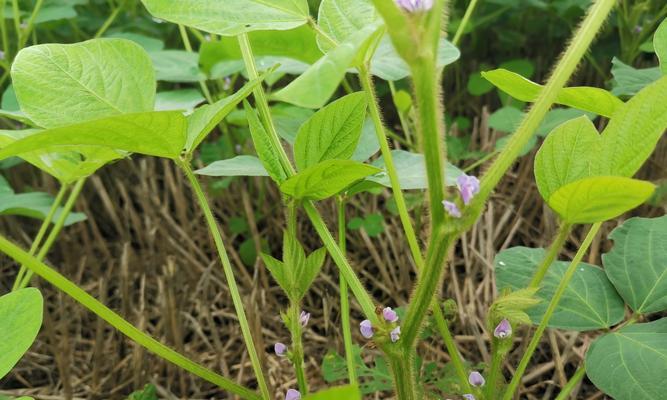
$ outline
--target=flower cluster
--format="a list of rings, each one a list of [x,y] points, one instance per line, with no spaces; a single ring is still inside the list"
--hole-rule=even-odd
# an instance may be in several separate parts
[[[291,359],[292,355],[288,350],[288,347],[284,343],[278,342],[274,344],[274,351],[277,356],[282,357],[287,357]],[[286,393],[285,400],[298,400],[302,399],[301,394],[298,390],[293,389],[289,389]],[[307,326],[311,316],[311,314],[305,311],[301,311],[299,318],[299,324],[303,329]]]
[[[463,174],[457,178],[457,187],[462,201],[464,205],[469,205],[475,195],[479,193],[480,187],[480,180],[476,177]],[[442,204],[449,215],[455,218],[459,218],[462,216],[462,212],[456,202],[444,200]]]
[[[399,318],[398,314],[391,307],[387,307],[382,310],[382,316],[386,326],[390,328],[389,335],[390,339],[393,343],[397,342],[400,338],[401,330],[400,326],[394,326],[398,323]],[[360,331],[363,337],[367,339],[371,339],[375,334],[373,326],[370,320],[365,320],[360,323]]]

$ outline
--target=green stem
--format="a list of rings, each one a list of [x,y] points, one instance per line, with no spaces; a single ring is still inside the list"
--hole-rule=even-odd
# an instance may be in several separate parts
[[[522,377],[530,361],[535,350],[539,344],[543,334],[546,329],[549,322],[558,305],[563,294],[574,275],[579,264],[598,232],[602,224],[599,222],[592,226],[575,256],[562,278],[543,316],[541,321],[518,366],[503,398],[505,400],[511,400],[519,385]]]
[[[95,34],[93,38],[100,38],[107,30],[115,20],[123,9],[125,4],[127,0],[123,0],[112,12]]]
[[[467,370],[463,361],[463,358],[458,349],[441,308],[437,301],[438,295],[436,294],[431,305],[431,308],[436,325],[438,331],[442,337],[448,353],[451,359],[451,362],[454,367],[462,389],[467,393],[471,393],[471,388],[469,383]]]
[[[464,15],[462,19],[452,40],[452,44],[456,46],[459,42],[462,36],[465,32],[465,28],[466,28],[479,0],[471,0],[467,7]]]
[[[300,306],[297,302],[290,305],[290,321],[291,325],[290,329],[292,338],[292,361],[294,365],[298,385],[300,393],[304,396],[308,394],[308,384],[304,369],[304,352],[302,340],[302,328],[300,324]]]
[[[80,178],[73,187],[52,229],[38,252],[36,257],[38,261],[42,261],[47,255],[56,239],[60,233],[85,183],[86,178]],[[19,286],[19,290],[28,286],[33,275],[33,271],[28,271],[25,275]]]
[[[552,75],[542,90],[539,97],[503,150],[487,171],[482,180],[479,194],[474,198],[465,217],[465,228],[471,227],[475,222],[483,210],[485,203],[500,180],[518,157],[521,151],[534,134],[542,120],[553,104],[560,90],[564,87],[592,42],[615,4],[615,0],[596,0],[592,6],[554,70]]]
[[[408,122],[408,116],[401,110],[399,105],[397,102],[397,95],[398,93],[396,89],[394,81],[389,80],[388,83],[392,97],[392,100],[397,111],[400,123],[404,133],[406,137],[406,142],[412,150],[413,145],[412,140],[412,136]]]
[[[91,296],[75,284],[53,269],[38,260],[5,238],[0,235],[0,251],[6,254],[17,262],[24,265],[29,269],[91,311],[127,337],[158,356],[216,385],[225,390],[238,395],[245,399],[252,400],[261,400],[261,397],[252,391],[237,384],[231,380],[219,375],[176,352],[135,327],[130,323]]]
[[[31,245],[29,252],[31,256],[36,253],[49,227],[53,220],[54,216],[64,197],[64,196],[69,188],[69,184],[62,184],[46,216],[43,221],[37,234]],[[19,272],[16,277],[11,291],[17,290],[25,275],[27,268],[21,264]]]
[[[545,258],[536,271],[528,287],[529,288],[537,288],[544,278],[549,268],[561,251],[572,229],[572,225],[567,223],[563,222],[560,227],[557,235],[550,247]]]
[[[184,25],[180,24],[178,26],[182,41],[187,52],[191,53],[194,52],[189,39]],[[206,79],[200,79],[198,82],[203,93],[208,103],[211,104],[214,102],[205,80]]]
[[[6,0],[0,0],[0,35],[2,39],[2,48],[5,53],[5,60],[9,60],[11,56],[10,52],[8,35],[5,14]]]
[[[351,330],[349,296],[347,282],[342,274],[339,274],[341,320],[345,354],[349,383],[356,386],[358,383],[356,371],[356,366],[354,358]],[[344,256],[346,255],[346,223],[345,200],[343,197],[338,197],[337,201],[338,215],[338,233],[339,247]]]
[[[404,352],[406,351],[395,354],[387,354],[394,382],[395,393],[398,400],[415,400],[420,399],[415,381],[414,360],[410,352]]]
[[[255,347],[239,290],[236,283],[231,263],[226,252],[219,227],[216,221],[205,194],[190,166],[186,163],[179,161],[178,165],[183,171],[191,185],[203,212],[219,256],[239,322],[244,340],[258,384],[262,397],[266,400],[271,398],[257,351]]]
[[[492,400],[496,397],[494,395],[498,386],[498,380],[500,376],[500,372],[504,356],[499,349],[499,346],[495,343],[493,345],[492,361],[486,381],[486,385],[484,389],[484,396],[485,400]],[[494,343],[496,339],[493,339]]]
[[[582,364],[575,372],[574,374],[567,383],[562,389],[558,395],[555,400],[565,400],[569,397],[571,393],[576,387],[586,374],[585,365]]]
[[[41,9],[44,2],[44,0],[37,0],[29,18],[27,22],[27,25],[24,31],[19,30],[18,34],[19,38],[18,44],[17,53],[24,47],[33,29],[34,25],[34,21],[36,17]]]

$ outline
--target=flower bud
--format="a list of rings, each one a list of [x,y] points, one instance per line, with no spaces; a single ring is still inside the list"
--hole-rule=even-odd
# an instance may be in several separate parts
[[[299,318],[299,322],[304,329],[307,325],[311,316],[311,314],[304,311],[302,311]]]
[[[465,400],[476,400],[475,396],[472,394],[464,394],[463,396]]]
[[[386,321],[392,323],[396,322],[400,319],[399,318],[397,314],[392,308],[388,307],[387,307],[383,309],[383,316]]]
[[[462,214],[459,208],[456,204],[456,203],[450,201],[444,200],[442,203],[445,209],[449,215],[455,218],[459,218],[463,215]]]
[[[480,187],[480,182],[478,178],[474,176],[470,176],[465,174],[461,174],[457,179],[457,186],[461,195],[461,197],[465,205],[468,205],[476,194],[479,193]]]
[[[396,0],[397,5],[404,9],[405,11],[412,12],[422,12],[430,10],[433,6],[433,0]]]
[[[397,327],[390,332],[390,336],[391,340],[394,344],[396,342],[400,339],[400,335],[401,331],[400,327],[401,326]]]
[[[476,371],[472,371],[469,376],[468,380],[471,385],[475,387],[480,387],[484,385],[485,384],[485,380],[483,376],[478,372]]]
[[[369,320],[365,320],[360,323],[360,329],[361,333],[364,338],[368,339],[372,338],[374,334],[372,324]]]
[[[274,345],[274,350],[276,355],[282,357],[283,357],[286,355],[287,351],[287,346],[284,344],[279,342]]]
[[[503,319],[494,330],[494,337],[498,338],[499,339],[505,339],[511,336],[512,334],[512,328],[510,323],[507,319]]]
[[[300,400],[301,398],[301,393],[298,391],[293,389],[289,389],[286,394],[285,399],[286,400]]]

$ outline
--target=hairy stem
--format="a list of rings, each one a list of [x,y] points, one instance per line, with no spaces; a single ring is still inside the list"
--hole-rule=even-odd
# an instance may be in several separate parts
[[[290,331],[292,338],[292,361],[294,365],[298,385],[300,393],[304,396],[308,394],[308,384],[304,369],[304,351],[302,341],[303,330],[300,321],[300,307],[299,303],[292,303],[289,310]]]
[[[415,381],[414,360],[410,352],[403,351],[397,354],[388,354],[388,358],[393,377],[396,396],[397,399],[402,400],[420,400],[421,398],[418,393],[419,392]]]
[[[179,166],[183,171],[191,185],[204,215],[215,244],[223,269],[241,329],[243,338],[246,346],[262,397],[266,400],[271,398],[256,348],[252,337],[249,323],[246,316],[242,299],[238,288],[235,279],[232,266],[227,254],[219,227],[211,209],[205,194],[190,166],[186,163],[182,162],[178,162]]]
[[[592,226],[575,256],[562,278],[543,316],[541,321],[518,366],[503,398],[505,400],[511,400],[519,385],[522,377],[530,361],[535,350],[539,344],[543,334],[546,329],[549,322],[558,305],[563,294],[574,275],[579,264],[601,227],[602,223],[597,223]]]
[[[348,374],[349,383],[353,385],[358,384],[355,361],[354,358],[351,332],[350,313],[348,286],[347,282],[342,274],[339,274],[341,321],[344,344],[345,357]],[[344,197],[338,197],[337,201],[338,215],[338,236],[339,246],[343,255],[346,255],[346,224],[345,201]]]
[[[36,256],[37,260],[41,261],[45,258],[61,231],[81,191],[86,180],[86,178],[80,178],[75,184],[56,221],[53,227]],[[25,275],[18,288],[20,289],[28,286],[33,275],[33,271],[28,271]]]
[[[36,253],[57,211],[66,193],[69,188],[69,184],[62,184],[51,206],[51,207],[43,221],[37,234],[31,245],[29,252],[31,256]],[[22,264],[13,285],[12,290],[13,291],[17,290],[24,277],[27,270],[26,266]]]
[[[562,222],[557,235],[550,247],[544,259],[536,271],[528,287],[531,288],[535,288],[539,286],[551,265],[561,251],[572,229],[572,225],[564,222]]]
[[[249,400],[261,400],[262,398],[251,390],[241,386],[229,379],[219,375],[214,372],[176,352],[135,327],[129,322],[91,296],[75,284],[53,269],[38,260],[5,238],[0,235],[0,250],[19,263],[23,265],[91,311],[127,337],[158,356],[185,370],[190,372],[223,389]]]

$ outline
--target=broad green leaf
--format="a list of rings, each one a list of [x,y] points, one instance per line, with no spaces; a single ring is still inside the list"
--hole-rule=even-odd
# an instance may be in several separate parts
[[[634,95],[648,85],[659,79],[662,75],[661,69],[657,67],[641,69],[637,69],[625,64],[616,58],[612,59],[612,66],[611,71],[614,78],[612,82],[612,93],[617,96],[630,96]]]
[[[156,387],[152,384],[147,384],[142,390],[133,392],[126,400],[158,400]]]
[[[360,389],[363,394],[374,394],[380,391],[385,391],[393,389],[393,383],[390,371],[386,361],[381,355],[374,358],[375,365],[372,368],[366,365],[361,354],[361,348],[357,345],[352,345],[352,351],[354,360],[354,364],[357,376],[361,378]],[[346,359],[332,350],[324,358],[322,364],[322,372],[324,380],[329,383],[340,381],[348,378]]]
[[[593,265],[581,263],[547,326],[553,328],[582,331],[608,328],[622,321],[625,313],[623,301],[607,278],[603,270]],[[527,287],[535,272],[546,256],[546,251],[540,248],[514,247],[497,253],[494,263],[497,287],[499,291],[505,288],[519,290]],[[526,311],[534,324],[539,324],[549,303],[570,263],[563,261],[555,261],[549,269],[536,296],[543,301]]]
[[[287,177],[280,161],[280,156],[270,140],[268,135],[255,110],[251,107],[247,101],[244,101],[244,106],[253,142],[257,153],[264,167],[273,180],[279,183],[284,181]]]
[[[642,314],[667,310],[667,215],[659,218],[633,218],[628,220],[612,232],[608,237],[614,241],[613,249],[601,257],[608,276],[628,305],[636,312]]]
[[[43,299],[41,293],[36,288],[25,288],[0,297],[0,337],[3,337],[0,341],[0,379],[8,374],[11,370],[32,345],[41,327],[43,311]]]
[[[585,362],[586,372],[590,380],[602,391],[617,400],[655,400],[664,398],[665,390],[667,383],[667,317],[656,321],[628,326],[616,332],[610,333],[599,338],[592,344],[587,353]]]
[[[314,64],[304,73],[281,90],[273,95],[274,99],[307,108],[317,109],[324,106],[339,85],[347,70],[354,62],[357,55],[364,50],[368,43],[373,40],[379,30],[378,25],[370,25],[354,34],[347,40],[331,50]]]
[[[48,152],[56,152],[76,150],[80,146],[101,146],[124,151],[174,159],[178,158],[183,151],[186,139],[186,118],[179,112],[170,111],[166,112],[150,112],[134,114],[127,114],[95,120],[58,128],[48,129],[15,142],[0,151],[0,160],[12,156],[18,156],[38,150],[44,150]]]
[[[317,112],[300,127],[294,146],[294,158],[298,169],[303,170],[324,160],[337,159],[349,159],[353,154],[358,144],[366,114],[367,103],[365,93],[357,92],[338,99]]]
[[[586,117],[580,117],[561,124],[548,135],[537,154],[534,167],[536,182],[540,193],[544,199],[549,199],[555,191],[567,184],[580,179],[596,175],[599,167],[602,145],[602,138],[591,121]]]
[[[371,118],[367,117],[363,124],[362,131],[358,144],[351,158],[356,161],[365,162],[379,151],[380,147],[376,133],[375,126]]]
[[[235,36],[242,33],[258,30],[286,30],[295,28],[306,23],[309,15],[307,0],[181,0],[177,1],[167,0],[141,0],[149,12],[156,17],[175,23],[190,26],[208,32],[225,36]]]
[[[48,214],[54,201],[53,197],[47,193],[39,192],[22,193],[17,194],[13,193],[4,193],[0,194],[0,215],[17,215],[36,219],[40,220],[44,220]],[[86,220],[86,215],[82,213],[70,213],[65,220],[65,226],[69,226],[82,221]],[[60,207],[55,214],[53,221],[56,221],[62,211],[62,207]]]
[[[261,161],[257,157],[245,155],[240,155],[233,158],[225,160],[220,160],[213,163],[204,168],[195,171],[198,175],[215,176],[269,176]]]
[[[654,35],[653,42],[655,52],[660,62],[660,67],[663,73],[663,74],[667,75],[667,17],[661,23],[657,29]]]
[[[261,83],[265,76],[264,75],[247,83],[235,93],[212,104],[208,104],[198,108],[191,114],[187,118],[187,140],[184,147],[189,154],[196,149],[211,131],[251,93]]]
[[[403,59],[399,56],[394,47],[389,36],[385,35],[380,42],[370,62],[371,66],[370,70],[372,74],[388,81],[397,81],[410,76],[410,69]],[[460,55],[460,51],[450,42],[442,38],[439,43],[437,63],[437,67],[441,68],[453,63],[459,59]]]
[[[635,174],[653,152],[658,142],[667,128],[667,75],[646,87],[615,112],[602,134],[603,144],[601,153],[604,160],[602,164],[602,174],[631,176]]]
[[[592,87],[570,87],[561,89],[557,96],[556,103],[609,117],[624,103],[611,93],[603,89]],[[494,85],[511,96],[521,101],[530,102],[536,101],[543,87],[543,86],[532,81],[516,73],[503,69],[497,69],[490,71],[482,72],[482,76]]]
[[[323,55],[317,45],[314,31],[310,27],[302,26],[295,29],[280,31],[257,31],[249,33],[248,37],[255,57],[274,56],[287,57],[310,64],[314,63]],[[215,65],[221,62],[242,61],[242,55],[237,38],[233,37],[223,37],[217,41],[206,41],[201,45],[199,62],[203,71],[209,74]]]
[[[151,59],[155,70],[155,78],[160,81],[173,82],[197,82],[207,78],[199,69],[198,61],[200,56],[197,53],[180,50],[162,50],[149,53]]]
[[[297,199],[320,200],[330,197],[341,192],[352,184],[380,171],[379,169],[369,165],[350,160],[328,160],[312,166],[304,170],[290,178],[281,184],[281,191],[284,193]]]
[[[596,176],[581,179],[565,185],[554,192],[547,200],[549,206],[567,222],[575,224],[583,224],[607,221],[635,208],[648,200],[655,190],[655,186],[651,183],[618,176]]]
[[[311,109],[299,107],[284,103],[280,103],[271,107],[271,116],[279,136],[292,145],[295,143],[297,134],[301,126],[314,115],[314,111]]]
[[[78,14],[77,13],[73,5],[69,4],[48,4],[41,8],[35,18],[34,23],[37,24],[64,19],[76,18]]]
[[[153,111],[155,95],[155,76],[150,58],[140,46],[130,41],[122,39],[94,39],[89,41],[73,44],[48,44],[32,46],[20,51],[13,64],[11,73],[15,91],[23,112],[40,127],[53,128],[126,113]]]
[[[489,127],[505,133],[510,133],[514,132],[524,118],[524,113],[515,107],[505,106],[495,111],[489,116],[488,123]]]
[[[318,24],[333,42],[340,43],[344,42],[361,30],[370,25],[374,25],[381,21],[379,15],[369,0],[322,0],[319,7],[318,18]],[[317,40],[320,47],[323,51],[327,52],[333,48],[334,44],[322,36],[318,36]]]
[[[21,158],[29,163],[54,177],[61,183],[71,183],[81,178],[89,176],[108,163],[124,157],[123,153],[113,149],[97,146],[73,146],[72,152],[62,149],[58,152],[50,152],[46,149],[41,149],[21,154]],[[17,141],[44,131],[36,129],[27,129],[25,130],[0,130],[0,148],[6,147]]]
[[[158,92],[156,96],[155,111],[166,111],[181,110],[191,112],[196,106],[205,101],[205,99],[197,89],[177,89],[177,90]]]
[[[30,126],[35,126],[34,122],[29,119],[22,111],[14,111],[0,110],[0,117],[2,117],[10,119],[24,124]]]
[[[348,386],[343,386],[326,389],[313,394],[310,394],[304,397],[304,400],[343,400],[341,399],[350,400],[361,400],[362,396],[359,387],[356,385],[346,385]]]
[[[397,172],[400,185],[402,190],[427,189],[428,185],[426,171],[426,164],[423,154],[412,153],[402,150],[393,150],[391,153]],[[456,180],[463,172],[457,167],[447,163],[445,170],[445,180],[444,184],[448,186],[455,186]],[[368,178],[368,180],[375,182],[387,187],[391,187],[391,183],[387,172],[382,173]],[[385,169],[384,159],[380,157],[372,163],[374,166]]]
[[[114,32],[107,35],[107,37],[114,38],[118,38],[130,40],[138,44],[148,52],[160,51],[164,49],[164,42],[160,39],[133,32]]]

